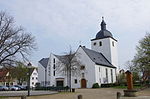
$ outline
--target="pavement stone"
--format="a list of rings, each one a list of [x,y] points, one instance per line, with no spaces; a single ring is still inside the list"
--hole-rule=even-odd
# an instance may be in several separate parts
[[[22,96],[26,95],[27,97],[28,93],[27,91],[0,91],[0,96],[15,96],[13,97],[18,96]],[[59,92],[51,91],[30,91],[30,96],[44,95],[46,95],[55,94]]]

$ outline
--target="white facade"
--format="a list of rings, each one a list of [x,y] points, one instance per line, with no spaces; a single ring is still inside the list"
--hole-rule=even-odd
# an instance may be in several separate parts
[[[37,68],[34,68],[34,69],[31,74],[30,79],[30,87],[35,87],[35,86],[38,81],[38,75]]]
[[[38,73],[37,68],[32,68],[32,70],[30,76],[30,88],[32,88],[36,87],[36,83],[38,83]],[[24,81],[22,84],[22,86],[28,86],[28,81]],[[16,85],[16,84],[15,83],[15,85]]]
[[[91,49],[92,49],[103,54],[112,64],[113,65],[118,68],[118,53],[117,49],[118,43],[117,45],[117,40],[116,40],[112,38],[102,38],[104,39],[92,40],[91,43]],[[100,47],[100,43],[101,41],[101,45]]]
[[[79,57],[77,57],[77,60],[81,62],[82,66],[86,67],[82,70],[81,70],[80,74],[76,76],[72,76],[71,83],[72,88],[90,88],[92,87],[94,83],[98,83],[99,85],[104,84],[116,83],[116,74],[118,66],[117,44],[117,40],[114,39],[111,33],[107,30],[106,29],[106,24],[103,19],[101,24],[101,28],[102,30],[97,33],[96,38],[91,40],[91,49],[86,48],[83,46],[79,46],[78,50],[76,51],[76,55],[79,55]],[[67,79],[66,75],[65,75],[57,69],[56,70],[57,63],[60,63],[61,61],[60,57],[63,57],[61,56],[55,55],[51,53],[49,58],[44,58],[39,61],[39,68],[38,66],[39,74],[39,83],[40,81],[41,85],[44,85],[42,82],[45,81],[49,81],[49,84],[47,84],[44,86],[59,86],[59,85],[63,86],[67,86]],[[48,60],[48,61],[45,60],[49,59]]]
[[[46,58],[46,64],[47,62],[46,66],[42,66],[39,61],[38,66],[38,81],[41,85],[42,86],[50,86],[50,73],[51,73],[50,69],[50,65],[48,64],[50,64],[50,60],[49,59],[51,58]],[[44,58],[43,57],[43,59],[44,59]]]

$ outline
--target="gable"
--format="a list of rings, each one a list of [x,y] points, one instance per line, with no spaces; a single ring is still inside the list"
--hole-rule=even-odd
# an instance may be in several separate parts
[[[38,62],[45,68],[46,68],[48,64],[49,58],[43,58]]]

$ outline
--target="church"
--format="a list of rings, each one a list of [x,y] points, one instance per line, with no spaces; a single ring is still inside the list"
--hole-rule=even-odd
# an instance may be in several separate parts
[[[95,38],[91,39],[91,49],[87,48],[84,46],[80,45],[77,50],[77,51],[75,52],[80,54],[80,56],[78,59],[83,65],[81,66],[85,68],[82,68],[80,75],[71,77],[71,84],[72,88],[92,88],[92,87],[94,83],[98,83],[99,85],[104,84],[108,84],[115,83],[118,69],[118,64],[117,45],[117,41],[113,36],[111,32],[106,29],[106,24],[103,18],[102,19],[101,26],[101,30],[97,33]],[[57,72],[56,66],[57,64],[57,62],[61,62],[61,58],[64,57],[60,55],[56,55],[54,54],[52,52],[48,58],[43,58],[39,61],[38,66],[38,73],[39,77],[38,79],[41,86],[67,86],[67,77],[61,73]]]

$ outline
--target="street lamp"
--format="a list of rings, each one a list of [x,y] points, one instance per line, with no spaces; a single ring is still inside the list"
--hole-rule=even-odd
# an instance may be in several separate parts
[[[27,64],[28,72],[28,96],[30,96],[30,78],[32,65],[30,62]]]

